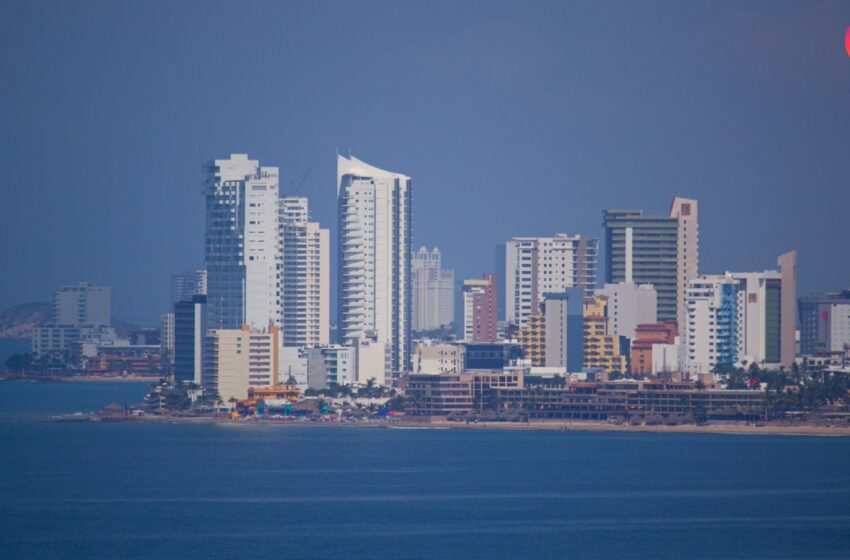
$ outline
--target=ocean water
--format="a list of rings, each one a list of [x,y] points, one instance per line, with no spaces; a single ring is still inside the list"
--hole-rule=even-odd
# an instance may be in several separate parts
[[[95,409],[109,402],[137,401],[144,385],[112,383],[0,383],[0,558],[481,558],[850,558],[850,438],[682,434],[375,429],[313,426],[246,426],[54,423],[45,419],[49,414]]]

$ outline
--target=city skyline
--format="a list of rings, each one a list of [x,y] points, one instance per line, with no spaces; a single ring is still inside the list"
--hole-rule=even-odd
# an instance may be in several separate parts
[[[27,272],[0,280],[0,309],[30,301],[49,301],[54,287],[85,281],[113,287],[114,317],[154,325],[169,303],[169,275],[202,266],[204,212],[197,199],[204,161],[240,152],[281,169],[280,193],[309,196],[314,220],[335,231],[334,152],[351,153],[384,168],[401,169],[416,182],[412,246],[437,246],[458,278],[474,278],[493,269],[493,246],[516,236],[544,236],[560,231],[602,238],[599,214],[604,208],[637,208],[660,215],[674,195],[700,200],[700,273],[769,269],[775,255],[796,248],[799,260],[799,295],[845,289],[850,263],[832,258],[832,242],[850,237],[850,227],[840,214],[850,200],[848,62],[842,43],[850,8],[837,4],[740,4],[715,10],[690,4],[668,5],[658,19],[639,7],[622,5],[614,16],[593,5],[537,5],[521,10],[509,3],[434,8],[374,4],[366,9],[268,6],[282,33],[262,39],[263,63],[253,59],[258,45],[208,44],[189,22],[212,17],[182,4],[165,24],[138,6],[57,6],[46,15],[19,4],[2,25],[9,42],[3,71],[17,78],[4,85],[10,102],[0,113],[9,135],[3,154],[11,188],[3,189],[0,237],[18,241],[3,244],[0,259]],[[391,30],[388,42],[368,37],[338,58],[343,28],[369,17],[414,22],[405,32]],[[236,84],[264,66],[276,68],[267,89],[212,85],[209,59],[235,63]],[[234,25],[251,23],[254,14],[223,8]],[[712,39],[715,49],[683,49],[695,37]],[[367,58],[376,81],[359,80]],[[105,41],[122,47],[106,53],[97,48]],[[337,249],[331,233],[331,267],[334,271]],[[579,43],[585,58],[567,54]],[[186,94],[157,99],[172,88]],[[303,63],[296,53],[310,53],[313,62]],[[90,79],[67,81],[68,71]],[[381,87],[401,83],[396,93]],[[320,29],[323,41],[308,40]]]

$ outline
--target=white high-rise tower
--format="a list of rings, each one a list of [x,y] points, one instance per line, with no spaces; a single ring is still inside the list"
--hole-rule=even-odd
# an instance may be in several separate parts
[[[411,315],[411,180],[408,176],[379,169],[352,157],[338,156],[338,185],[339,235],[338,287],[339,339],[344,343],[372,338],[386,345],[389,369],[394,377],[409,370]]]
[[[289,196],[281,199],[279,218],[282,259],[281,264],[281,301],[282,339],[284,347],[312,347],[329,345],[329,232],[317,223],[309,221],[308,198]]]
[[[205,257],[207,273],[207,300],[206,329],[237,329],[246,324],[255,329],[266,329],[271,325],[280,326],[280,303],[278,273],[280,258],[278,218],[279,198],[278,167],[259,167],[258,161],[249,159],[246,154],[232,154],[228,160],[214,160],[208,164],[204,192],[206,199]]]

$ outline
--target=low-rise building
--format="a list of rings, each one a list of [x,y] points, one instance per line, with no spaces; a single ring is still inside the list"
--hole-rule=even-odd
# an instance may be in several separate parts
[[[438,374],[464,371],[465,363],[465,346],[458,344],[432,343],[417,346],[412,357],[412,373],[417,374]]]
[[[208,334],[204,356],[203,384],[205,392],[216,395],[226,404],[247,398],[249,387],[266,387],[278,385],[279,329],[270,325],[266,331],[251,330],[247,325],[240,329],[213,329]]]

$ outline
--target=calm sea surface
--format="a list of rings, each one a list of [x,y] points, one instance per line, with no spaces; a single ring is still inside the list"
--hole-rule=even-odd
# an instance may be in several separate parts
[[[110,402],[139,401],[145,385],[113,383],[0,383],[0,558],[529,558],[850,558],[850,438],[617,433],[580,433],[255,426],[54,423],[46,419],[49,414],[96,409]]]

